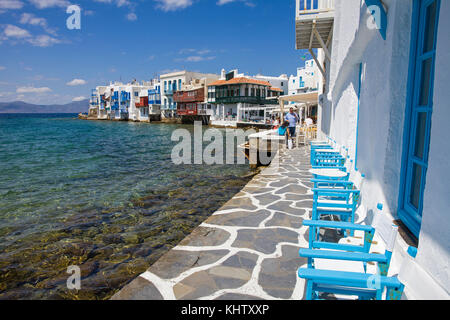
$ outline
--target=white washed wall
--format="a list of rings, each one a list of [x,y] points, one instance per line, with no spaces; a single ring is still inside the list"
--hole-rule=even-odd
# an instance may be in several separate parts
[[[378,30],[369,29],[366,22],[370,17],[363,0],[337,0],[332,55],[332,64],[329,73],[329,90],[324,97],[320,127],[324,134],[336,139],[339,144],[349,147],[352,158],[356,155],[356,117],[358,105],[359,64],[363,64],[360,104],[358,144],[358,169],[367,176],[362,191],[365,205],[372,209],[378,202],[382,202],[393,218],[397,219],[398,200],[400,181],[406,96],[410,50],[412,5],[412,0],[388,0],[384,1],[388,8],[388,22],[387,37],[384,41]],[[449,194],[450,169],[449,164],[450,149],[446,134],[450,121],[450,111],[448,107],[449,59],[449,37],[450,23],[445,19],[450,13],[450,1],[442,1],[441,5],[438,47],[438,55],[436,64],[435,101],[432,128],[430,163],[426,186],[422,228],[419,240],[419,254],[416,260],[433,279],[448,292],[450,287],[449,270],[450,247]]]

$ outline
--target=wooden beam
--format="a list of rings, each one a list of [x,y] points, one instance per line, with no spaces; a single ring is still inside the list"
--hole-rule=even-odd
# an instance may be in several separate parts
[[[310,49],[312,48],[308,49],[314,60],[319,69],[322,74],[324,78],[325,79],[326,79],[326,75],[323,68],[319,62],[312,49]]]
[[[316,37],[323,49],[328,60],[331,62],[331,56],[328,50],[328,49],[319,33],[315,27],[315,23],[313,26],[313,31],[316,36]]]
[[[328,38],[326,43],[327,49],[332,39],[334,26],[334,21],[331,26],[331,29],[329,34],[328,37]]]

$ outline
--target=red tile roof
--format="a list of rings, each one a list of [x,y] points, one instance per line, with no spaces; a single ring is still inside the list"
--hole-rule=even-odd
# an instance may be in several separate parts
[[[285,91],[281,89],[276,87],[272,87],[268,89],[272,91],[284,92]]]
[[[234,78],[230,80],[226,81],[227,80],[219,80],[212,83],[207,86],[219,86],[223,85],[242,84],[253,84],[258,85],[271,86],[270,82],[258,80],[242,77],[238,78]]]

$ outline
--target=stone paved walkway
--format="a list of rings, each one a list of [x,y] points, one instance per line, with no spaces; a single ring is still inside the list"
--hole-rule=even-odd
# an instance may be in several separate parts
[[[239,193],[203,223],[176,247],[167,253],[147,270],[116,294],[111,299],[221,299],[234,300],[257,299],[302,299],[304,292],[304,281],[296,276],[297,269],[306,263],[306,259],[300,258],[298,254],[299,247],[307,247],[307,227],[302,226],[303,219],[308,218],[312,205],[311,180],[308,147],[283,151],[279,156],[279,166],[276,161],[258,175]]]

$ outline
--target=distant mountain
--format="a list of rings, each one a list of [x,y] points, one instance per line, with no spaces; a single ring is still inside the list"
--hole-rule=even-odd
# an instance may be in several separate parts
[[[89,108],[89,99],[80,101],[74,102],[62,105],[38,105],[26,103],[22,101],[8,102],[4,103],[0,101],[0,113],[71,113],[88,112]]]

